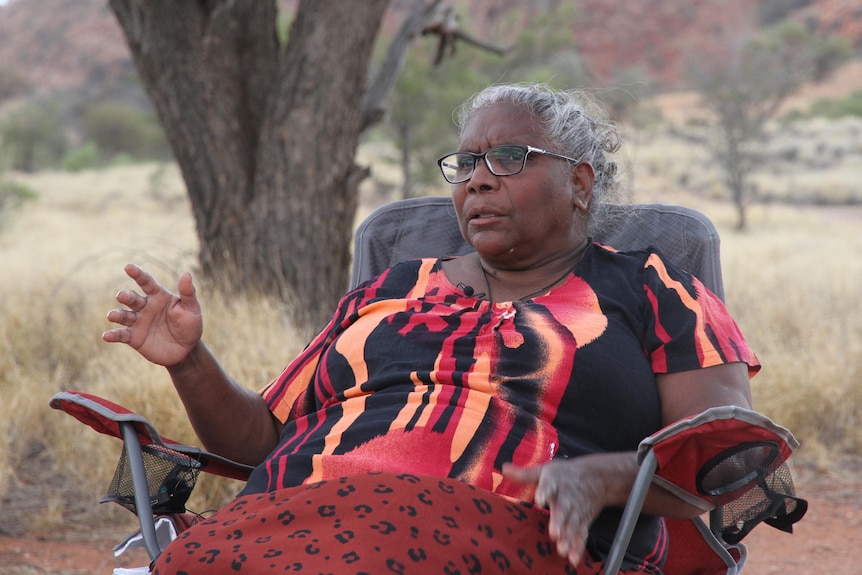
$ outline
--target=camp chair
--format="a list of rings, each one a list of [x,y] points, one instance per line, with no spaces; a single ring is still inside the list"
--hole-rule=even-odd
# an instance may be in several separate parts
[[[690,520],[664,519],[672,540],[665,572],[669,574],[736,575],[745,563],[746,551],[740,540],[762,521],[787,532],[806,513],[807,502],[796,497],[786,460],[799,444],[791,433],[760,414],[734,406],[710,409],[700,415],[680,421],[643,440],[639,449],[640,470],[605,567],[606,575],[616,575],[651,482],[661,484],[677,496],[710,514],[709,528],[701,518]],[[450,197],[427,197],[399,201],[378,208],[357,227],[351,287],[400,261],[415,258],[465,254],[471,250],[460,233]],[[638,204],[627,206],[609,206],[606,221],[610,225],[595,233],[593,239],[620,250],[638,249],[651,245],[658,247],[666,259],[699,278],[707,288],[724,300],[720,260],[720,238],[713,224],[704,214],[686,207],[658,204]]]
[[[460,234],[451,197],[432,196],[398,201],[379,207],[359,225],[355,233],[353,265],[350,288],[356,287],[360,282],[374,277],[388,267],[402,261],[423,257],[442,257],[448,255],[462,255],[472,250]],[[710,289],[723,300],[724,296],[720,259],[720,239],[714,225],[704,214],[686,207],[657,204],[607,205],[607,227],[593,234],[593,239],[620,250],[638,249],[653,245],[659,248],[668,260],[696,276]]]
[[[50,401],[51,407],[65,412],[99,432],[123,440],[124,448],[106,496],[100,502],[116,502],[139,517],[141,542],[153,562],[177,534],[195,522],[196,518],[186,514],[185,504],[191,494],[200,471],[243,481],[247,480],[253,468],[159,435],[151,423],[143,417],[111,401],[79,391],[64,391],[55,394]]]
[[[784,461],[796,444],[791,434],[757,414],[737,408],[719,408],[666,428],[642,442],[640,456],[643,461],[632,499],[640,501],[628,505],[612,553],[623,554],[648,487],[656,469],[655,481],[682,486],[673,490],[705,509],[715,505],[714,517],[733,517],[722,543],[701,521],[667,521],[672,540],[671,552],[688,551],[682,559],[670,557],[666,571],[669,575],[690,574],[737,573],[737,565],[744,561],[744,547],[735,538],[764,518],[785,529],[804,513],[804,501],[796,499],[789,479],[777,489],[772,484],[777,477],[785,478]],[[115,501],[138,514],[143,541],[150,557],[154,560],[168,542],[161,538],[153,514],[179,518],[200,470],[245,480],[251,468],[160,436],[147,420],[107,400],[79,392],[65,391],[52,398],[51,406],[66,412],[100,432],[124,439],[125,446],[106,500]],[[427,197],[397,201],[377,209],[360,224],[355,233],[351,289],[393,264],[410,258],[466,254],[470,249],[460,235],[450,197]],[[611,225],[605,233],[593,235],[596,241],[624,250],[656,245],[670,261],[693,274],[718,296],[724,298],[719,255],[719,237],[711,221],[699,212],[687,208],[654,204],[640,204],[632,206],[610,206],[609,213]],[[749,468],[725,482],[727,466],[719,465],[715,475],[720,479],[716,493],[691,490],[692,481],[715,491],[713,484],[696,478],[699,468],[677,466],[676,461],[690,463],[699,452],[715,454],[705,465],[716,467],[728,451],[743,450],[737,458],[748,465],[747,445],[762,440],[778,447],[761,447],[761,451],[778,454],[763,458],[757,479],[748,480]],[[746,519],[737,536],[726,537],[739,520],[723,511],[732,508],[731,497],[745,490],[752,481],[770,486],[771,492],[761,488],[771,503],[766,514],[758,513],[756,521]],[[716,429],[708,448],[697,443],[703,422]],[[672,464],[665,446],[665,437],[682,444]],[[752,435],[737,433],[726,437],[720,424],[750,428]],[[665,471],[679,469],[683,476],[680,480]],[[768,439],[761,438],[758,428],[771,432]]]
[[[737,574],[745,562],[745,547],[739,543],[754,527],[763,522],[792,534],[792,525],[801,519],[807,509],[807,502],[796,496],[786,461],[799,443],[789,431],[756,412],[736,406],[724,406],[709,409],[695,416],[683,419],[664,428],[641,442],[638,452],[640,467],[605,566],[605,575],[616,575],[651,484],[658,484],[685,501],[709,514],[709,530],[700,516],[690,521],[665,519],[670,535],[670,547],[665,573],[728,574]]]

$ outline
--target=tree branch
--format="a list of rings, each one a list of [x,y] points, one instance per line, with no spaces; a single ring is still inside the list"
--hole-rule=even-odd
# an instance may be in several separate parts
[[[442,0],[419,0],[414,3],[414,8],[404,21],[401,27],[389,46],[382,65],[370,83],[363,104],[363,118],[362,131],[379,122],[384,116],[386,109],[386,104],[401,72],[410,45],[413,40],[423,29],[428,21],[437,11]]]
[[[422,35],[437,35],[439,39],[438,47],[434,62],[435,67],[440,65],[447,56],[452,57],[456,50],[456,41],[461,40],[481,49],[495,53],[501,56],[505,54],[506,50],[478,39],[462,31],[459,24],[457,16],[451,6],[441,6],[437,10],[433,21],[423,28]]]

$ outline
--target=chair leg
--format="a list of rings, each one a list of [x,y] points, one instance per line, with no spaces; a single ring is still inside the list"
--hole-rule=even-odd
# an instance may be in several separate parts
[[[120,422],[126,453],[133,482],[133,492],[137,514],[139,519],[143,540],[149,556],[153,561],[160,555],[162,550],[158,543],[148,484],[143,462],[141,445],[134,427],[131,423]]]
[[[604,568],[605,575],[617,575],[644,503],[657,467],[657,461],[653,451],[649,449],[640,466],[628,500],[625,507]]]

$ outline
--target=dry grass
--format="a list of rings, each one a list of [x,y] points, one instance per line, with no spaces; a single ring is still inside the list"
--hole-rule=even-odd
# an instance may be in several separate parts
[[[858,306],[862,298],[862,259],[855,256],[862,250],[862,208],[796,209],[771,207],[755,209],[752,231],[744,236],[727,233],[723,235],[724,270],[727,277],[729,304],[755,347],[765,368],[753,383],[756,404],[780,422],[785,422],[805,442],[805,454],[816,463],[827,465],[831,456],[838,452],[859,453],[862,448],[862,326]]]
[[[0,291],[5,309],[0,319],[0,495],[6,490],[5,504],[32,479],[24,471],[36,460],[56,485],[36,513],[31,513],[29,527],[46,526],[75,518],[100,497],[112,474],[121,443],[90,431],[76,421],[47,407],[49,398],[60,389],[72,388],[97,393],[148,416],[161,432],[178,440],[197,443],[165,373],[122,346],[104,344],[100,338],[116,291],[131,284],[121,272],[127,260],[143,264],[171,285],[180,270],[195,270],[196,239],[182,182],[175,168],[149,165],[75,174],[48,174],[15,177],[38,191],[40,200],[16,215],[0,234]],[[793,430],[805,445],[800,456],[820,464],[837,454],[862,449],[862,385],[862,327],[856,307],[862,299],[862,236],[862,208],[753,207],[749,234],[732,233],[733,213],[728,205],[715,201],[721,187],[705,156],[695,147],[658,132],[638,135],[639,143],[632,150],[637,201],[681,202],[706,212],[717,224],[723,236],[723,260],[728,303],[766,367],[753,383],[757,408]],[[280,302],[218,297],[199,285],[205,309],[205,339],[235,378],[254,389],[266,383],[305,343],[293,337]],[[217,506],[237,490],[237,483],[207,478],[190,506],[197,510]],[[769,185],[789,191],[801,186],[799,178],[775,174]],[[98,507],[99,518],[130,515]],[[72,506],[63,496],[73,490],[84,503]],[[819,174],[820,180],[833,177],[827,169]]]
[[[0,392],[4,397],[0,413],[0,496],[24,489],[32,479],[21,472],[37,454],[46,468],[40,471],[63,485],[48,492],[39,512],[28,519],[31,526],[44,526],[80,511],[64,504],[65,492],[74,489],[89,503],[99,499],[111,478],[121,443],[90,431],[72,418],[47,408],[50,396],[63,389],[76,389],[101,395],[147,416],[163,434],[177,440],[198,444],[164,370],[148,364],[127,347],[102,343],[100,333],[110,325],[103,317],[117,303],[112,299],[117,290],[134,286],[121,270],[128,260],[143,264],[170,286],[182,269],[195,269],[196,239],[184,188],[175,168],[147,165],[74,175],[48,174],[16,178],[39,192],[40,200],[15,216],[0,236],[0,289],[5,305],[0,327]],[[305,343],[295,338],[279,302],[220,297],[199,286],[205,297],[205,339],[236,379],[255,389],[268,382]],[[234,482],[204,476],[190,506],[200,511],[233,495],[238,487]]]

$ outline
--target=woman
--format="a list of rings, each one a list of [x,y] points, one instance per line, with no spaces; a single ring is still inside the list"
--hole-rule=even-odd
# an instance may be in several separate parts
[[[637,470],[635,450],[640,440],[667,424],[716,405],[750,406],[749,378],[760,366],[721,302],[696,279],[670,265],[653,249],[625,253],[591,242],[587,235],[589,214],[598,208],[600,195],[615,185],[613,167],[605,155],[618,147],[617,131],[602,115],[582,104],[582,95],[535,86],[500,86],[485,89],[462,108],[458,151],[438,161],[452,193],[461,232],[476,252],[460,257],[400,263],[344,297],[328,327],[259,396],[230,381],[201,342],[201,312],[189,274],[181,275],[176,296],[135,265],[125,269],[144,294],[122,290],[116,299],[128,309],[110,311],[108,318],[122,327],[104,332],[105,341],[128,343],[150,361],[166,366],[198,434],[209,450],[258,467],[236,502],[184,534],[158,559],[156,573],[192,572],[196,565],[263,571],[269,568],[339,572],[422,572],[599,573]],[[660,573],[667,541],[660,518],[645,516],[638,524],[623,570]],[[645,514],[687,517],[700,513],[656,486],[647,499]]]

